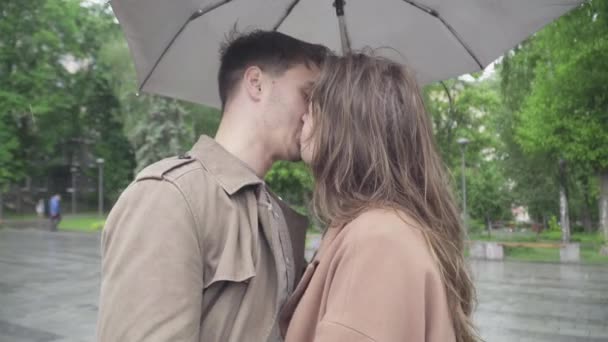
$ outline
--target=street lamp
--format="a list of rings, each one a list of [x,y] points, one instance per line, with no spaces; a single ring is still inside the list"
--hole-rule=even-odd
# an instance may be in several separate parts
[[[76,214],[77,208],[76,209],[77,203],[76,195],[77,191],[76,187],[77,182],[76,179],[79,165],[78,162],[74,161],[71,166],[70,170],[72,178],[71,201],[71,207],[72,215]]]
[[[98,167],[98,213],[101,218],[103,215],[104,206],[103,185],[103,170],[104,162],[105,162],[103,158],[99,158],[96,160]]]
[[[466,148],[470,141],[465,138],[459,138],[456,142],[460,145],[462,154],[462,190],[463,206],[462,219],[466,227],[467,219],[467,206],[466,187],[466,183],[465,172],[466,168],[465,157]]]

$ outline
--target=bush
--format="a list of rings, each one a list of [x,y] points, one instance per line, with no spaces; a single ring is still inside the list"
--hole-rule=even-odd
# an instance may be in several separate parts
[[[548,223],[548,225],[549,231],[554,232],[561,232],[561,227],[558,222],[556,216],[552,215]]]
[[[539,235],[539,237],[542,241],[543,240],[560,241],[562,238],[562,234],[561,230],[558,231],[548,230],[543,232]]]
[[[531,229],[532,225],[530,223],[522,222],[516,222],[516,227],[518,230],[523,229]]]
[[[585,232],[585,228],[581,225],[572,225],[571,230],[572,233],[583,233]]]
[[[304,208],[308,206],[313,187],[313,178],[307,166],[302,163],[276,162],[266,176],[266,182],[272,190],[290,205]]]
[[[467,223],[468,233],[471,235],[476,235],[482,233],[486,230],[486,225],[483,221],[475,219],[469,219]]]

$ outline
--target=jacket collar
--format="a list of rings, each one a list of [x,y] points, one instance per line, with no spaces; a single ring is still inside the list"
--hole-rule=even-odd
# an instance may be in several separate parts
[[[244,187],[252,185],[260,185],[265,183],[256,174],[239,159],[225,149],[213,139],[205,135],[202,135],[189,153],[193,157],[201,162],[207,171],[213,175],[225,191],[230,195],[234,194]]]

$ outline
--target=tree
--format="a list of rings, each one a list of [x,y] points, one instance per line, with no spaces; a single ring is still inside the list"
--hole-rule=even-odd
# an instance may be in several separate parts
[[[19,142],[14,131],[14,123],[10,122],[13,116],[0,114],[0,192],[4,191],[3,187],[10,182],[15,181],[22,176],[23,172],[18,156]]]
[[[507,219],[511,217],[511,205],[513,201],[508,186],[508,182],[502,171],[499,160],[492,160],[485,162],[475,169],[471,170],[472,174],[469,178],[469,182],[467,187],[470,206],[470,213],[472,217],[483,219],[487,226],[489,231],[492,229],[492,222],[499,219]]]
[[[178,155],[188,150],[194,141],[193,133],[190,126],[186,124],[188,114],[180,104],[175,100],[164,100],[160,101],[155,101],[147,120],[140,120],[130,136],[131,141],[135,148],[135,157],[138,171],[151,164],[166,157]]]
[[[123,125],[118,115],[120,108],[118,100],[113,94],[106,79],[95,74],[90,82],[94,85],[91,89],[91,93],[84,104],[87,111],[86,129],[94,140],[93,152],[96,158],[104,158],[104,166],[107,171],[104,175],[104,193],[111,203],[116,200],[121,191],[125,189],[133,177],[133,172],[135,168],[135,159],[133,150],[128,140],[123,133]],[[96,171],[91,176],[95,179]]]
[[[466,151],[466,171],[468,215],[475,219],[480,219],[487,223],[510,216],[511,199],[507,194],[508,181],[501,171],[502,165],[502,145],[495,128],[495,117],[501,115],[502,107],[497,78],[484,80],[466,81],[459,79],[445,81],[426,87],[424,91],[426,105],[432,119],[435,139],[444,161],[453,174],[455,179],[460,179],[462,174],[461,161],[461,150],[457,142],[458,138],[466,138],[470,141]],[[455,186],[456,193],[461,194],[462,190],[460,186]],[[454,186],[461,183],[454,181]]]
[[[516,131],[521,124],[518,113],[531,90],[534,77],[534,69],[540,58],[539,51],[530,48],[532,38],[525,41],[511,52],[506,54],[498,66],[501,79],[500,86],[501,96],[504,107],[502,114],[496,117],[496,127],[504,148],[504,154],[503,165],[505,169],[505,173],[513,183],[512,190],[515,205],[522,205],[527,207],[530,215],[535,220],[543,223],[545,229],[549,219],[558,209],[557,167],[547,167],[557,163],[556,158],[545,151],[525,151],[516,138]]]
[[[600,209],[600,225],[608,240],[608,132],[608,68],[608,3],[601,1],[590,1],[540,32],[533,39],[529,48],[535,50],[539,60],[534,68],[534,76],[530,94],[525,98],[519,115],[522,124],[517,131],[518,140],[524,149],[530,151],[542,151],[563,159],[576,167],[587,168],[595,171],[601,180]]]
[[[214,136],[221,117],[218,109],[152,95],[137,93],[137,80],[133,64],[129,54],[128,47],[117,25],[112,28],[111,36],[105,43],[100,52],[100,61],[108,71],[108,82],[114,95],[119,101],[118,117],[124,124],[124,133],[128,138],[135,152],[137,166],[135,170],[140,170],[144,167],[160,159],[183,152],[187,151],[194,142],[196,136],[203,134]]]
[[[482,82],[470,82],[457,79],[438,83],[425,87],[423,93],[427,110],[431,116],[436,143],[445,163],[452,169],[460,168],[460,158],[461,154],[457,139],[464,137],[469,139],[470,143],[467,147],[468,154],[467,163],[476,164],[482,157],[482,150],[488,152],[493,149],[496,142],[492,133],[485,124],[487,117],[495,112],[499,106],[499,96],[493,88],[492,81]]]
[[[83,6],[79,0],[33,0],[23,2],[15,1],[1,2],[0,7],[0,31],[2,35],[0,50],[0,183],[18,182],[25,177],[44,179],[51,177],[51,191],[62,191],[64,184],[55,174],[69,175],[69,163],[80,161],[84,175],[89,173],[86,159],[102,157],[108,160],[111,169],[106,178],[106,188],[113,194],[124,184],[122,168],[133,159],[129,154],[122,132],[122,123],[115,118],[116,102],[112,97],[110,89],[105,83],[105,70],[99,66],[97,57],[99,49],[114,25],[113,16],[103,7],[95,5]]]

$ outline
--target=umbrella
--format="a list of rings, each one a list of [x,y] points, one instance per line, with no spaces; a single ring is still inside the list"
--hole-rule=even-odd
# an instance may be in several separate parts
[[[112,0],[111,5],[124,32],[134,61],[139,84],[139,90],[217,107],[220,103],[217,87],[217,72],[219,68],[219,48],[226,36],[235,26],[244,31],[256,29],[276,30],[305,41],[323,44],[335,51],[347,51],[365,48],[387,48],[377,50],[379,54],[406,64],[414,71],[420,84],[425,84],[480,70],[540,28],[583,2],[579,0],[350,0],[233,0],[215,1],[193,0]]]

